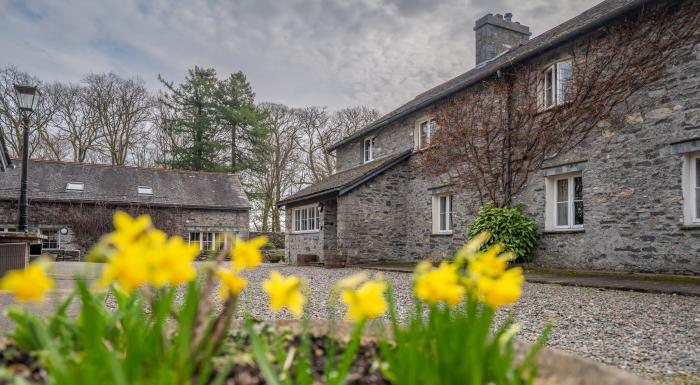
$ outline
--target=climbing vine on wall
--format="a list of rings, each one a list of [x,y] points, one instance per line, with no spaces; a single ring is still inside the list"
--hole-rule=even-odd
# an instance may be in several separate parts
[[[98,202],[94,203],[52,203],[32,204],[32,211],[41,216],[32,222],[44,224],[56,224],[69,228],[73,235],[73,244],[84,250],[88,250],[102,235],[113,231],[112,220],[115,211],[122,210],[132,215],[146,214],[150,215],[156,227],[172,235],[179,235],[182,231],[181,221],[182,213],[180,209],[175,207],[132,206],[126,207],[116,206],[108,203]]]

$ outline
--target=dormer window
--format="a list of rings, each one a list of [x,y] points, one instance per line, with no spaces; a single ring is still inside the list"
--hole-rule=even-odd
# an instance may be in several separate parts
[[[138,186],[137,189],[138,194],[141,195],[153,195],[153,191],[152,187],[148,186]]]
[[[431,118],[419,122],[418,126],[417,139],[417,149],[423,149],[428,147],[430,143],[432,135],[433,135],[437,127],[436,119]]]
[[[369,162],[373,160],[373,153],[374,137],[369,137],[371,138],[367,138],[364,140],[363,151],[363,158],[365,163]]]
[[[563,104],[568,101],[572,80],[572,61],[568,59],[551,65],[544,70],[541,86],[542,90],[540,97],[540,104],[544,110],[559,105]]]
[[[83,191],[84,189],[84,183],[82,182],[68,182],[66,186],[66,190],[69,191]]]

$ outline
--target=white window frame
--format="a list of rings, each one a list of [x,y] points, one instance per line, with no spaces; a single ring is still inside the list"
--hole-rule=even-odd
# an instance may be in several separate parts
[[[546,205],[545,230],[550,231],[563,230],[561,231],[583,229],[585,225],[585,208],[583,196],[583,190],[584,184],[582,172],[571,173],[552,176],[546,178],[545,207]],[[566,203],[567,207],[567,222],[564,226],[558,223],[558,206],[562,203]],[[558,183],[563,180],[567,180],[567,196],[565,201],[559,201],[558,196]],[[575,224],[575,212],[576,202],[581,202],[584,211],[583,224]],[[575,199],[575,178],[581,178],[582,190],[581,199]]]
[[[363,163],[371,162],[374,158],[374,145],[375,137],[368,137],[363,140]],[[369,144],[369,147],[366,145]]]
[[[697,175],[698,171],[697,164],[700,159],[700,152],[692,152],[684,155],[682,179],[684,202],[684,224],[691,226],[700,226],[700,207],[698,207],[698,200],[700,193],[700,187]]]
[[[542,74],[541,91],[539,96],[541,109],[546,110],[566,103],[566,82],[571,82],[573,78],[573,63],[572,59],[568,58],[550,65],[543,70]],[[569,75],[568,79],[562,77],[562,74],[567,65],[568,67]],[[548,91],[547,83],[548,79],[551,83],[551,90]],[[548,104],[548,96],[551,96],[551,104]]]
[[[438,235],[448,235],[453,234],[454,228],[454,195],[450,194],[441,194],[432,196],[432,233]],[[445,226],[443,226],[443,218],[445,218]],[[444,210],[442,202],[445,202]]]
[[[231,240],[229,232],[211,231],[188,231],[188,243],[191,244],[197,245],[200,251],[210,251],[214,249],[212,246],[216,247],[216,250],[220,250],[223,247],[229,247]],[[193,234],[197,234],[197,239],[193,239]],[[205,243],[209,247],[204,249]]]
[[[319,233],[321,225],[320,207],[316,204],[311,205],[296,207],[292,209],[292,218],[293,218],[291,230],[292,234]]]
[[[56,247],[54,248],[44,247],[44,240],[42,240],[42,249],[51,250],[56,250],[60,249],[61,243],[61,233],[59,228],[52,228],[48,227],[50,228],[40,228],[40,235],[44,235],[43,231],[51,232],[55,232],[56,234]]]
[[[429,117],[418,120],[416,124],[416,130],[415,134],[416,138],[416,149],[421,150],[426,148],[430,146],[431,140],[432,137],[437,128],[437,123],[435,117]],[[422,133],[424,125],[427,129],[425,142],[424,143]]]

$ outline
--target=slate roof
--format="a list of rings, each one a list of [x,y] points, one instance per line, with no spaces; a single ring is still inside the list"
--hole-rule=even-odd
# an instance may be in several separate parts
[[[285,198],[277,203],[278,206],[283,206],[287,204],[328,195],[343,195],[404,160],[409,158],[412,152],[410,149],[390,156],[381,158],[344,171],[338,172],[329,176],[323,180],[305,188],[296,193]]]
[[[156,206],[170,206],[209,209],[248,210],[250,207],[237,174],[174,170],[157,168],[139,168],[135,167],[37,160],[30,160],[28,171],[28,196],[30,201],[69,202],[95,202],[115,204],[136,204]],[[19,195],[21,167],[14,167],[0,174],[0,200],[17,200]],[[68,182],[84,182],[84,191],[66,191]],[[138,186],[152,187],[153,195],[138,194]]]
[[[443,83],[417,96],[412,100],[378,119],[363,129],[327,147],[326,151],[331,152],[344,144],[364,136],[389,124],[405,116],[428,106],[440,100],[492,76],[499,70],[529,59],[596,28],[653,0],[606,0],[575,17],[513,48],[494,58],[479,65],[467,72]]]

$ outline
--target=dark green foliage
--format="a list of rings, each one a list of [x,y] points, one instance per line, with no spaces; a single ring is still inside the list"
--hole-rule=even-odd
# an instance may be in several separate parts
[[[197,67],[190,71],[185,82],[176,86],[171,82],[166,82],[161,76],[159,79],[169,92],[161,98],[166,107],[171,111],[172,118],[167,127],[171,136],[181,138],[178,145],[171,148],[171,159],[167,165],[172,168],[195,170],[220,171],[223,169],[219,155],[225,146],[218,136],[218,129],[215,124],[214,115],[216,106],[214,94],[217,82],[216,70]]]
[[[222,131],[223,136],[228,137],[230,150],[230,171],[237,172],[247,170],[258,171],[267,164],[261,161],[269,156],[270,149],[266,140],[270,134],[270,128],[263,124],[266,115],[254,104],[254,93],[250,84],[243,73],[239,71],[233,74],[227,79],[218,81],[215,92],[215,110],[217,124]]]
[[[165,162],[167,166],[180,169],[235,172],[254,171],[265,164],[270,151],[267,141],[270,129],[261,123],[266,116],[254,104],[254,93],[244,74],[240,71],[223,80],[218,79],[215,69],[195,67],[188,75],[183,84],[175,85],[159,77],[167,92],[162,96],[161,100],[167,112],[163,128],[168,137],[172,138],[172,146],[169,150],[170,160]]]
[[[532,252],[539,239],[539,231],[536,223],[522,212],[522,206],[520,205],[504,208],[495,207],[491,204],[487,204],[482,206],[477,216],[472,223],[468,226],[467,236],[470,240],[477,235],[485,231],[490,231],[493,235],[487,242],[482,245],[482,251],[494,244],[503,244],[506,250],[515,254],[516,258],[515,262],[530,262],[532,259]]]

